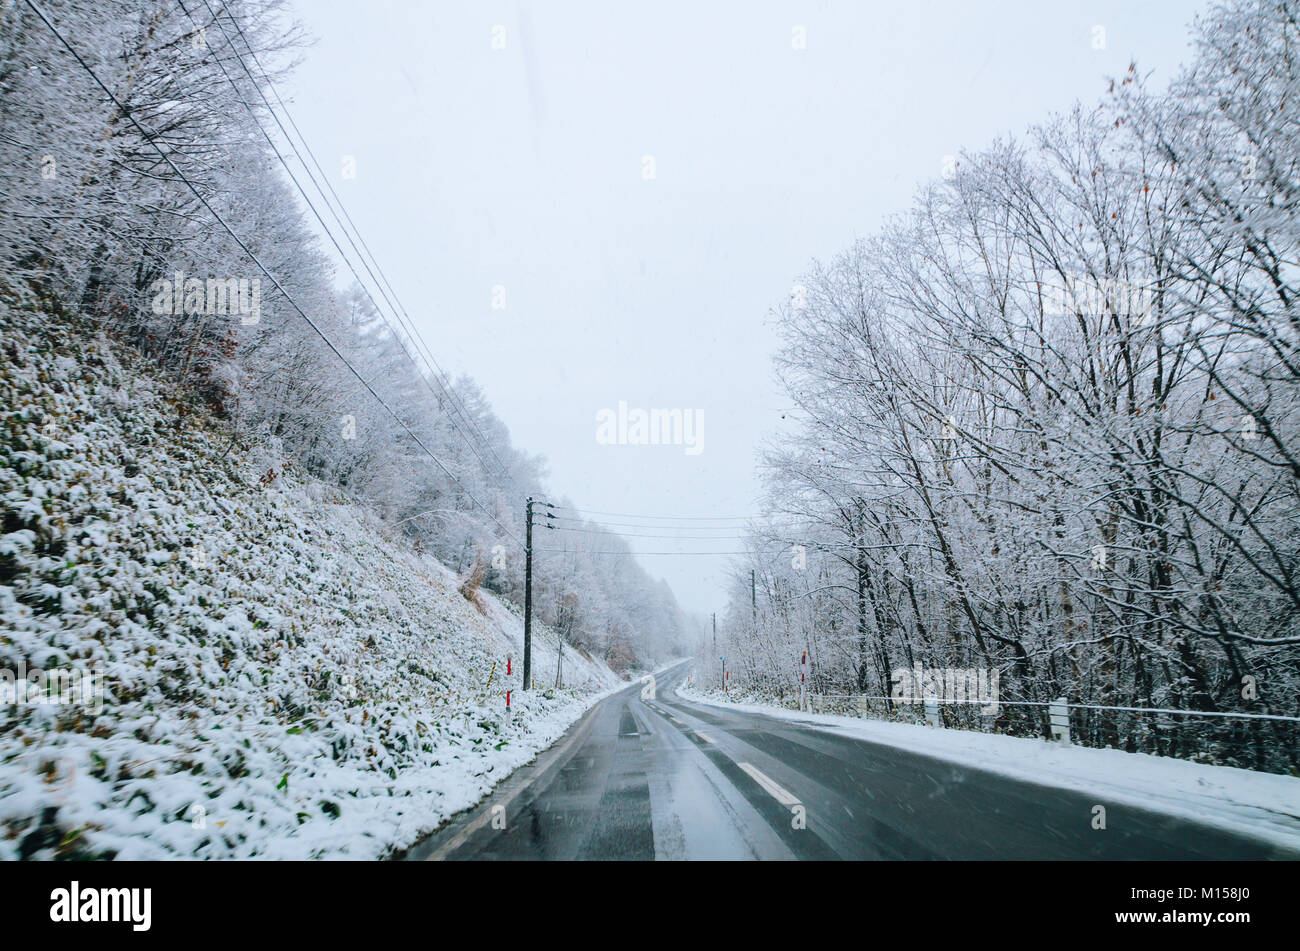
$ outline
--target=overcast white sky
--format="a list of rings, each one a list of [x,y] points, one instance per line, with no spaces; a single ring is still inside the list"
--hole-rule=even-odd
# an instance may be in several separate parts
[[[1187,27],[1201,3],[1019,0],[885,3],[850,0],[619,3],[296,0],[300,20],[317,41],[287,87],[294,116],[324,166],[341,170],[335,187],[445,370],[475,377],[521,447],[549,458],[552,489],[593,510],[660,515],[747,515],[758,511],[757,451],[784,411],[770,359],[776,341],[767,317],[812,258],[827,258],[907,204],[917,184],[940,173],[943,157],[1014,133],[1079,99],[1092,103],[1131,60],[1165,80],[1188,55]],[[622,401],[632,406],[702,410],[702,453],[688,456],[681,447],[599,445],[595,414]],[[725,556],[652,557],[641,562],[670,583],[688,610],[722,610]],[[643,552],[678,547],[670,541],[632,539]],[[685,550],[736,550],[730,541],[689,544]],[[343,155],[356,157],[356,180],[341,179]],[[505,310],[492,309],[493,285],[505,286]],[[1094,26],[1105,29],[1105,50],[1093,49]],[[792,49],[796,26],[804,29],[806,50]],[[646,155],[654,157],[656,178],[642,178]]]

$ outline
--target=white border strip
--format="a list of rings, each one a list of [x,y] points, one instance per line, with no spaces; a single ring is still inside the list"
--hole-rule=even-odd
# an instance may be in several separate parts
[[[742,762],[737,764],[743,770],[779,802],[784,806],[789,807],[800,805],[800,801],[790,793],[751,764]]]

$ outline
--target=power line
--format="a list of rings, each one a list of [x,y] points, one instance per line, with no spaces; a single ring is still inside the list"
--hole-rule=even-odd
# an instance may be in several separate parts
[[[749,549],[737,551],[688,551],[684,550],[672,551],[646,552],[634,550],[630,548],[626,551],[598,551],[600,550],[542,548],[534,546],[534,551],[563,552],[577,554],[662,555],[752,555],[759,552],[755,549]],[[668,540],[731,541],[742,542],[750,540],[746,537],[722,537],[693,539],[676,536],[646,535],[619,533],[593,533],[615,538],[647,538]],[[834,552],[833,548],[810,542],[781,542],[778,547],[782,551],[788,551],[794,546],[817,552]]]
[[[256,52],[237,18],[226,8],[226,15],[244,43],[246,49],[262,74],[264,80],[307,153],[338,208],[338,212],[334,210],[315,176],[311,176],[310,170],[295,146],[292,137],[276,117],[275,111],[254,79],[254,84],[264,102],[284,134],[286,139],[321,194],[323,199],[361,260],[367,271],[403,327],[408,330],[414,342],[423,350],[422,358],[426,360],[426,368],[430,362],[436,370],[435,378],[452,406],[481,438],[504,471],[508,468],[472,417],[467,412],[456,396],[442,384],[441,378],[448,376],[438,362],[401,301],[383,269],[359,230],[320,164],[309,144],[301,131],[267,71],[258,58]],[[342,220],[337,213],[341,211],[343,218],[347,221],[365,253],[358,249]],[[252,75],[237,50],[231,45],[231,49],[252,80]],[[202,0],[213,17],[214,24],[219,18],[207,0]],[[366,262],[367,255],[382,280],[382,285]],[[384,291],[385,286],[392,295],[391,301]],[[401,322],[403,314],[406,319],[405,323]],[[395,308],[392,301],[397,301]]]
[[[425,361],[425,370],[421,370],[407,349],[402,335],[392,325],[347,255],[284,157],[257,117],[252,107],[243,97],[238,86],[226,71],[219,58],[214,57],[214,61],[234,90],[255,124],[266,140],[271,149],[334,247],[340,258],[352,274],[357,284],[363,291],[374,307],[376,312],[392,334],[407,359],[436,400],[438,395],[426,376],[425,371],[437,382],[455,414],[459,414],[466,423],[477,430],[483,443],[496,455],[490,443],[473,422],[461,409],[456,399],[443,383],[439,374],[446,376],[439,365],[433,361],[438,371],[437,375],[429,365],[432,355],[419,354]],[[283,135],[287,143],[303,167],[305,173],[320,195],[327,210],[331,214],[359,259],[400,325],[411,338],[417,353],[421,353],[418,346],[423,345],[427,353],[428,349],[408,313],[405,324],[398,310],[398,306],[405,313],[405,309],[400,302],[395,306],[366,260],[339,214],[330,203],[325,191],[313,173],[265,94],[257,80],[220,22],[220,18],[207,0],[201,0],[212,18],[213,23],[221,33],[227,47],[237,60]],[[364,247],[369,251],[365,242],[319,164],[284,103],[275,89],[265,68],[261,66],[251,45],[236,18],[226,10],[227,17],[239,32],[251,56],[261,72],[268,86],[279,101],[287,119],[297,132],[303,146],[311,156],[321,178],[329,189],[339,207]],[[451,416],[448,420],[452,427],[464,440],[472,452],[483,466],[485,472],[490,471],[490,467],[486,459],[480,454],[473,438],[458,425],[455,418]],[[178,5],[196,28],[200,28],[198,23],[185,5],[184,0],[178,0]],[[498,463],[503,467],[499,474],[503,483],[509,481],[508,471],[497,455]],[[373,254],[369,254],[371,259],[382,275],[382,270]],[[394,290],[393,299],[397,298]],[[385,275],[384,282],[388,283]]]
[[[719,521],[750,521],[763,517],[758,515],[740,516],[668,515],[649,515],[634,513],[612,512],[604,512],[565,506],[553,506],[558,510],[583,513],[587,515],[596,515],[625,518],[667,520],[696,520]]]
[[[438,372],[430,371],[448,399],[452,408],[465,422],[476,430],[505,471],[505,464],[472,418],[464,411],[455,397],[442,383],[441,377],[446,375],[437,364],[409,314],[398,298],[395,306],[396,292],[346,210],[279,94],[265,69],[257,59],[256,54],[237,19],[227,10],[227,17],[240,35],[250,55],[261,71],[268,87],[277,100],[325,184],[323,188],[299,150],[288,130],[280,119],[246,62],[219,21],[220,17],[206,0],[202,0],[230,50],[256,90],[312,183],[324,201],[326,208],[334,218],[351,246],[400,325],[410,336],[417,347],[417,354],[423,346],[426,365],[431,361]],[[413,440],[465,494],[479,508],[519,545],[519,540],[464,484],[436,455],[432,453],[419,437],[401,417],[374,389],[337,347],[297,303],[278,280],[208,201],[199,189],[179,168],[163,148],[158,145],[155,134],[143,126],[100,78],[34,0],[27,0],[28,5],[54,34],[74,58],[163,159],[172,171],[194,194],[199,201],[251,260],[267,277],[290,305],[304,320],[362,385],[408,434]],[[402,337],[388,321],[381,308],[360,276],[330,228],[265,128],[257,118],[254,110],[241,94],[237,84],[217,58],[216,64],[235,92],[273,152],[344,262],[366,294],[381,318],[393,333],[407,359],[414,365],[414,361],[402,341]],[[648,519],[722,522],[751,520],[753,516],[664,516],[582,510],[561,506],[550,507],[574,512],[585,511],[589,514]],[[746,554],[750,552],[643,552],[587,551],[586,554],[627,554],[666,555],[686,554],[717,555]],[[487,470],[488,464],[477,451],[473,441],[456,423],[454,419],[450,419],[451,424],[466,441]],[[717,531],[740,526],[713,525],[683,527],[682,531]],[[643,535],[627,533],[631,537],[639,537],[686,540],[693,536],[669,535]],[[590,534],[611,534],[606,532],[564,526],[559,529]],[[178,0],[181,9],[195,26],[200,26],[182,0]],[[364,254],[339,215],[340,211],[365,249]],[[330,203],[325,188],[333,195],[338,211]],[[718,540],[743,540],[737,537],[712,536]],[[654,525],[632,524],[628,527],[646,528]],[[566,549],[537,549],[544,551],[569,551]],[[367,261],[367,254],[375,266],[373,271]],[[394,294],[392,300],[385,291],[385,287]],[[428,378],[418,373],[428,386]],[[375,270],[379,271],[382,278],[376,277]]]
[[[54,34],[72,56],[161,157],[176,175],[194,194],[199,201],[306,322],[365,388],[438,466],[454,482],[517,544],[522,544],[517,537],[488,510],[424,444],[405,422],[377,393],[336,346],[296,302],[258,257],[239,237],[220,214],[215,210],[195,184],[179,169],[166,150],[157,143],[156,136],[144,127],[83,58],[34,0],[24,0]]]
[[[218,27],[230,50],[235,56],[265,105],[314,186],[354,251],[397,320],[410,335],[417,348],[417,353],[423,348],[422,358],[426,359],[426,366],[431,361],[438,372],[434,376],[453,408],[467,424],[473,427],[501,466],[504,476],[506,467],[494,448],[473,419],[461,408],[457,399],[442,383],[439,375],[447,376],[432,354],[427,343],[419,332],[388,278],[354,222],[296,122],[265,68],[260,62],[252,45],[237,18],[227,8],[223,11],[241,38],[249,55],[260,71],[267,87],[278,102],[281,110],[310,158],[318,174],[313,174],[290,134],[282,122],[240,53],[234,46],[224,28],[220,23],[220,17],[207,0],[202,0],[210,15],[214,24]],[[343,260],[386,324],[393,330],[378,303],[370,292],[324,220],[277,148],[256,117],[248,103],[244,102],[245,107],[253,117],[254,121],[267,140],[277,158],[285,169]],[[729,541],[744,541],[742,537],[662,535],[631,533],[613,533],[626,537],[665,539],[688,539],[692,537],[703,537]],[[723,516],[710,517],[706,516],[666,516],[662,518],[719,521],[750,520],[748,516],[727,517]],[[693,531],[712,532],[733,530],[734,526],[716,525],[682,527],[681,531]],[[546,528],[582,532],[588,534],[612,534],[604,531],[573,528],[548,524]],[[462,432],[452,418],[451,423],[465,439],[487,470],[487,464],[466,434]],[[193,23],[193,18],[182,0],[177,1]],[[622,526],[640,528],[653,526],[632,523]],[[352,235],[348,230],[349,225],[356,236],[357,241],[353,240]],[[238,93],[238,88],[227,74],[227,78]],[[374,266],[373,271],[366,259],[367,255]],[[400,335],[394,330],[394,335],[401,344]],[[410,355],[403,346],[403,352],[410,361]],[[218,59],[218,65],[225,76],[225,71]],[[359,240],[365,253],[356,246]],[[383,283],[374,274],[378,270]],[[657,516],[630,516],[634,517],[655,518]],[[334,200],[334,205],[330,204],[330,195]],[[547,506],[551,508],[565,508],[551,505]],[[324,189],[320,182],[326,183]],[[343,218],[348,222],[345,226]],[[329,196],[325,195],[328,188]],[[407,320],[402,320],[403,314]],[[333,206],[337,205],[337,212]]]
[[[276,99],[290,124],[293,128],[304,148],[307,152],[338,207],[343,216],[351,227],[362,247],[377,271],[384,284],[391,293],[401,312],[406,318],[407,324],[414,339],[423,350],[423,354],[436,370],[439,386],[447,396],[452,406],[473,429],[481,439],[501,467],[503,472],[508,472],[509,468],[496,451],[495,447],[491,443],[478,425],[476,420],[468,413],[463,404],[455,394],[443,385],[441,378],[448,376],[434,356],[431,349],[419,331],[396,292],[386,274],[357,227],[320,164],[305,137],[300,130],[288,109],[287,105],[280,95],[267,71],[260,61],[238,19],[227,10],[227,15],[233,25],[243,41],[250,56],[261,71],[266,84]],[[286,132],[286,137],[292,146],[292,140]],[[327,198],[326,203],[328,208],[329,203]],[[217,16],[213,14],[215,22]],[[298,159],[302,161],[300,154]],[[204,1],[207,6],[207,0]],[[345,227],[345,236],[347,232]]]
[[[609,551],[557,548],[540,548],[535,546],[533,550],[557,553],[593,555],[620,555],[636,557],[642,555],[694,556],[745,555],[753,554],[752,551],[720,551],[699,552],[677,551],[637,551],[633,550],[623,551]]]
[[[678,533],[691,533],[700,532],[712,534],[676,534],[671,537],[697,538],[722,537],[711,533],[724,532],[734,533],[744,529],[744,526],[679,526],[668,524],[627,524],[586,521],[573,523],[558,520],[546,524],[557,530],[582,531],[615,532],[614,526],[634,529],[671,530]],[[617,534],[623,534],[622,530],[617,532]]]
[[[620,532],[604,531],[596,529],[583,529],[546,525],[548,529],[573,533],[616,537],[623,538],[646,538],[685,541],[703,541],[707,542],[724,541],[745,541],[748,536],[730,536],[702,535],[696,536],[678,535],[649,534],[630,532]]]

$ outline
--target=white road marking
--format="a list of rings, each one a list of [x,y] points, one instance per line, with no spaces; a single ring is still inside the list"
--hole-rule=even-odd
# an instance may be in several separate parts
[[[703,741],[710,744],[714,744],[716,742],[710,737],[702,732],[697,730],[696,735]]]
[[[800,805],[800,801],[786,790],[751,764],[742,762],[737,764],[782,805],[788,807]]]

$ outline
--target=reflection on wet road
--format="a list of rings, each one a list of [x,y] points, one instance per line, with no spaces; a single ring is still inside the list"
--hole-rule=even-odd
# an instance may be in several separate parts
[[[1092,829],[1094,797],[1020,781],[879,744],[820,731],[800,723],[691,703],[673,691],[691,669],[684,663],[659,677],[658,697],[643,696],[640,684],[604,700],[576,730],[550,771],[501,807],[490,797],[466,819],[411,851],[410,858],[571,860],[800,859],[1063,859],[1086,858],[1183,859],[1246,859],[1282,857],[1257,840],[1115,803],[1107,803],[1107,830]]]

